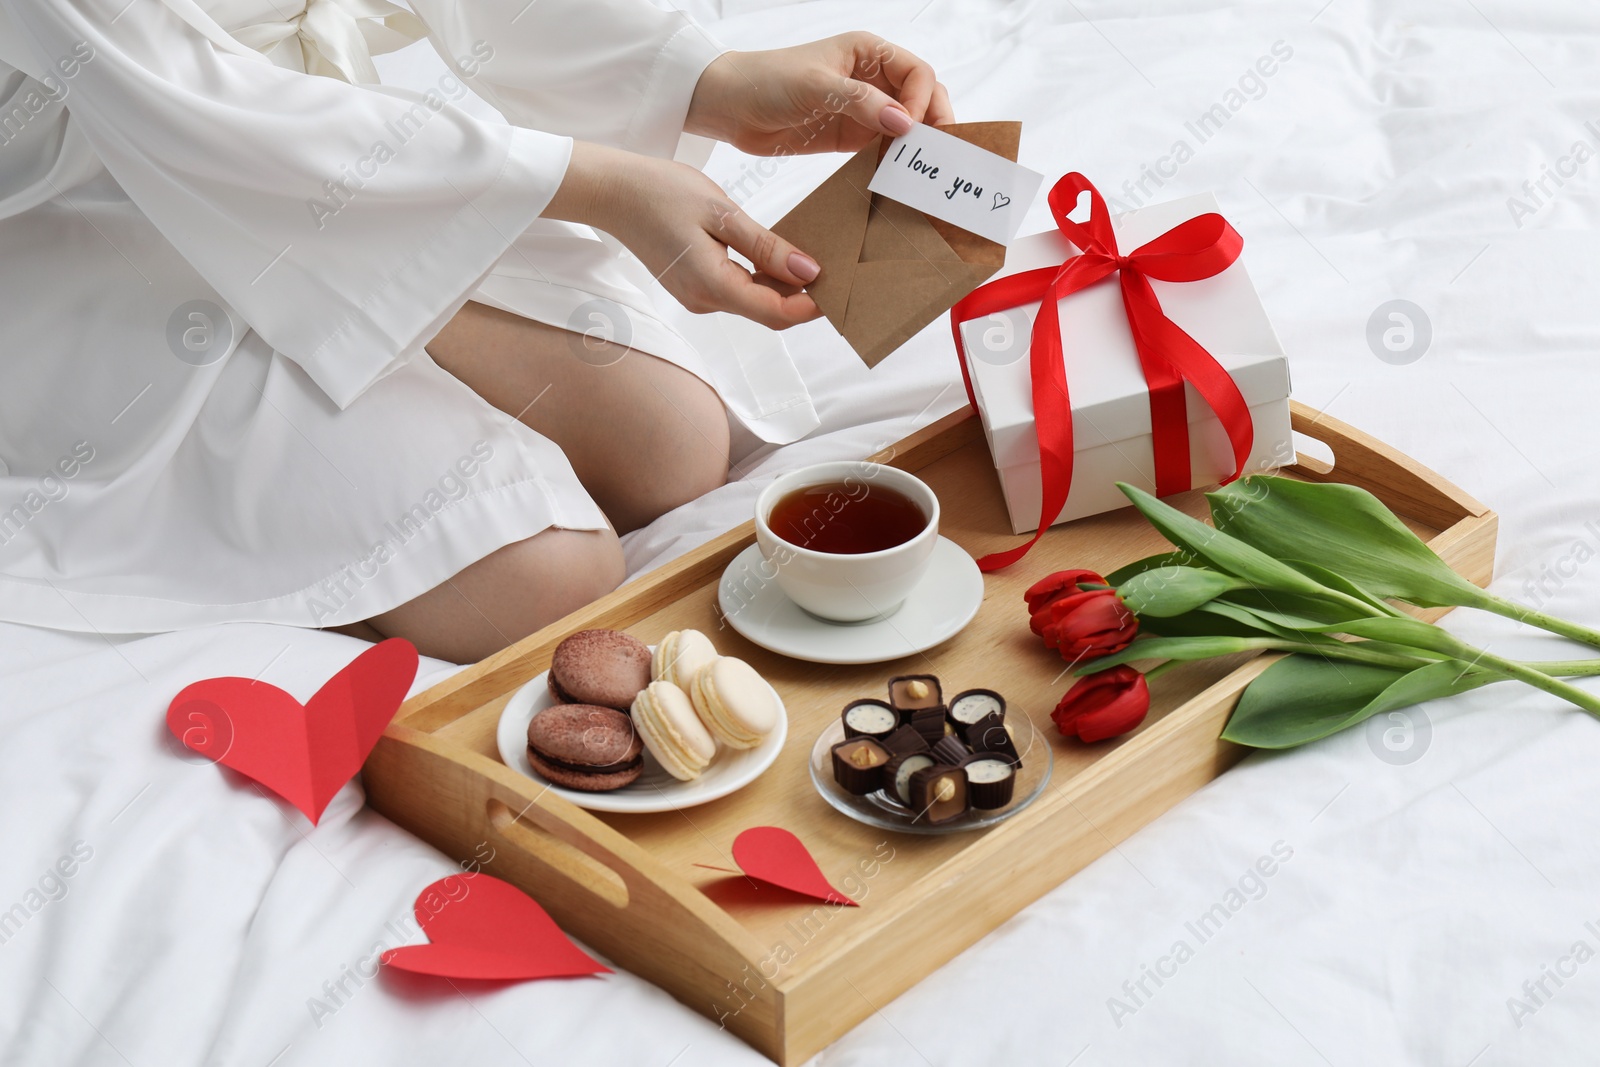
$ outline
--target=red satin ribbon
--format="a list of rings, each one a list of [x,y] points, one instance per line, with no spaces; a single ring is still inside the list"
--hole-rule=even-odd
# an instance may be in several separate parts
[[[1071,402],[1066,378],[1057,301],[1119,272],[1123,301],[1141,366],[1149,387],[1157,496],[1165,496],[1192,488],[1184,381],[1188,381],[1217,415],[1229,437],[1236,462],[1232,480],[1241,474],[1253,445],[1253,425],[1247,405],[1232,378],[1203,347],[1165,315],[1148,280],[1193,281],[1215,276],[1234,262],[1242,249],[1242,237],[1216,212],[1192,218],[1124,256],[1120,254],[1104,200],[1088,179],[1075,171],[1057,181],[1047,198],[1057,227],[1082,251],[1057,267],[1042,268],[1004,277],[979,287],[951,308],[951,324],[969,402],[977,407],[960,329],[962,322],[1036,301],[1042,302],[1031,333],[1030,358],[1034,410],[1039,442],[1043,495],[1039,528],[1027,543],[977,560],[985,573],[1011,565],[1028,552],[1064,508],[1072,480],[1074,453]],[[1091,195],[1089,222],[1080,224],[1068,218],[1083,191]]]

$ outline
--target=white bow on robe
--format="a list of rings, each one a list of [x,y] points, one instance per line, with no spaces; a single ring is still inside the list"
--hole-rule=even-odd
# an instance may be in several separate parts
[[[194,0],[160,0],[220,47],[243,54],[238,46],[260,53],[280,65],[356,83],[376,84],[380,79],[370,57],[400,49],[427,35],[427,28],[412,12],[384,0],[308,0],[294,15],[284,16],[280,4],[269,0],[217,0],[202,10]]]

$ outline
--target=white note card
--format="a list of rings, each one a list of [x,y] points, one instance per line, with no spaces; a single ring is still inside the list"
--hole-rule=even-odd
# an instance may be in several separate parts
[[[928,125],[920,124],[892,142],[869,184],[868,190],[1006,246],[1013,240],[1043,180],[1043,175]]]

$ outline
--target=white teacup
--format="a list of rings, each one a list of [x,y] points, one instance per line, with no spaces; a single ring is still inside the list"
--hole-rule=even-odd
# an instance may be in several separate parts
[[[779,476],[757,499],[755,522],[757,541],[767,566],[786,595],[808,613],[830,622],[849,623],[873,621],[894,614],[924,576],[937,541],[940,514],[938,498],[923,481],[897,468],[861,461],[839,461],[813,465]],[[874,552],[847,554],[823,552],[790,543],[776,535],[767,523],[774,505],[788,493],[806,487],[838,482],[850,486],[882,486],[900,492],[914,502],[928,520],[920,533],[900,545]]]

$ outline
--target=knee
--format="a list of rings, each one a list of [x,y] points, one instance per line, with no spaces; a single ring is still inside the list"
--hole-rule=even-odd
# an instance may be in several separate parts
[[[493,555],[493,574],[478,575],[480,609],[492,624],[482,636],[488,651],[498,651],[583,608],[615,590],[626,579],[626,567],[619,540],[611,530],[581,531],[552,528],[524,541],[506,546]],[[495,586],[492,593],[482,592],[483,577]],[[489,653],[481,649],[475,659]]]
[[[577,610],[615,590],[626,579],[626,565],[619,541],[612,531],[578,531],[552,528],[523,543],[527,548],[525,565],[521,568],[525,595],[539,602],[529,632]]]
[[[675,411],[683,423],[666,436],[674,439],[672,447],[663,448],[659,454],[656,475],[656,515],[696,499],[727,483],[730,455],[730,429],[726,412],[719,396],[708,386],[696,379],[688,382],[675,402]]]
[[[725,439],[720,448],[706,447],[692,447],[672,457],[662,456],[630,502],[632,508],[622,513],[618,527],[624,532],[643,527],[666,513],[701,497],[727,483],[728,453]]]
[[[703,424],[706,436],[702,447],[694,447],[678,457],[668,477],[664,478],[664,495],[669,498],[662,512],[694,500],[726,484],[728,476],[730,447],[728,425],[719,407],[715,424],[708,421]]]
[[[647,452],[616,473],[615,481],[602,503],[620,533],[643,527],[668,512],[700,497],[727,483],[730,449],[730,432],[726,414],[717,395],[697,381],[699,387],[674,401],[671,417],[660,426]]]
[[[525,540],[505,545],[421,596],[369,620],[378,636],[407,637],[423,654],[461,663],[475,662],[512,644],[613,591],[627,576],[619,540],[611,530],[583,531],[552,528]]]

